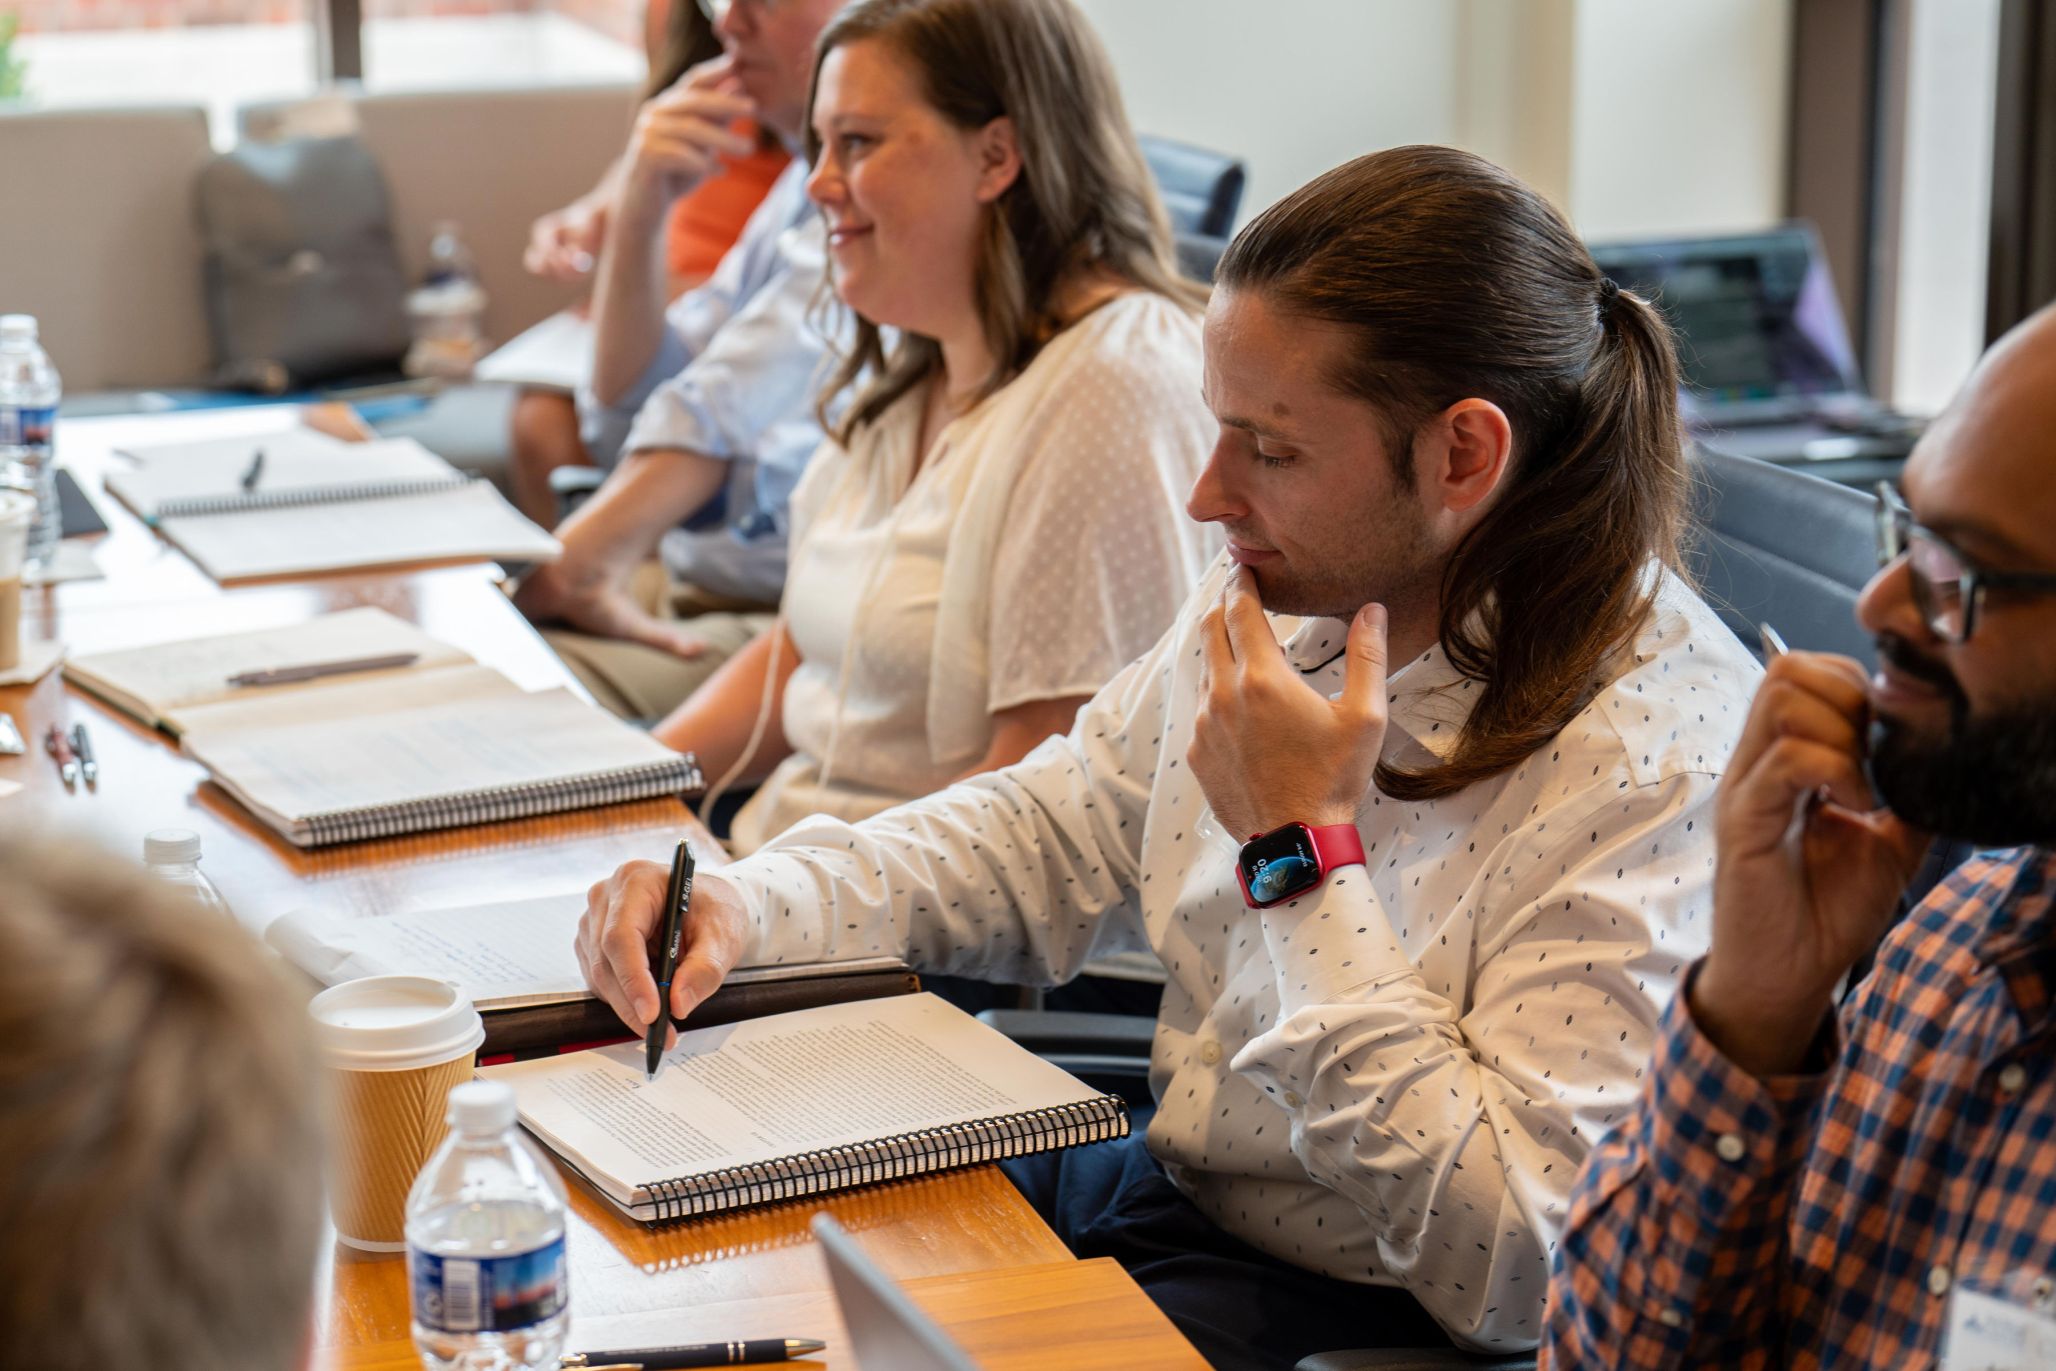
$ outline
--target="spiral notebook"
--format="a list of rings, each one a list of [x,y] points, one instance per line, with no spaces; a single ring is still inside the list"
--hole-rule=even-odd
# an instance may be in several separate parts
[[[307,427],[242,437],[128,449],[136,466],[107,474],[106,488],[147,522],[251,510],[372,499],[460,486],[471,479],[410,438],[349,443]]]
[[[553,537],[520,514],[486,481],[466,475],[410,438],[350,443],[304,427],[275,433],[131,450],[136,467],[107,475],[106,487],[217,581],[225,582],[463,560],[548,561],[562,550]]]
[[[682,1033],[653,1083],[645,1081],[640,1043],[484,1068],[480,1075],[512,1086],[523,1124],[632,1219],[653,1223],[715,1214],[1126,1136],[1130,1126],[1124,1100],[1097,1091],[937,997],[926,993],[824,1006]]]
[[[489,694],[466,686],[458,696],[425,703],[410,692],[388,692],[389,706],[318,722],[280,716],[241,722],[232,709],[191,724],[183,736],[184,750],[207,768],[213,781],[295,846],[313,847],[541,815],[628,801],[697,793],[702,784],[697,763],[563,689],[523,692],[509,687]]]

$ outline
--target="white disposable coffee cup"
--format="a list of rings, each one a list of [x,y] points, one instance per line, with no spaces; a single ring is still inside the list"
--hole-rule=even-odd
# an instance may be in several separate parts
[[[330,1208],[341,1242],[368,1251],[404,1251],[405,1201],[413,1180],[445,1135],[448,1091],[474,1076],[474,1055],[484,1039],[483,1022],[463,990],[448,981],[426,976],[392,975],[356,979],[322,992],[309,1004],[316,1036],[335,1081],[339,1125]]]
[[[29,535],[37,509],[36,499],[26,492],[0,488],[0,671],[18,666],[20,660],[21,580],[26,562]]]

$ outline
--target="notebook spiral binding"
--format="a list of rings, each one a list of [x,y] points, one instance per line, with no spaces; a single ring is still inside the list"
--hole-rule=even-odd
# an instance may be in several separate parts
[[[541,815],[675,794],[690,795],[704,788],[701,772],[692,754],[683,755],[619,771],[590,773],[530,784],[477,790],[386,805],[315,813],[303,821],[310,847]]]
[[[469,485],[482,477],[458,476],[357,485],[307,487],[216,496],[193,496],[169,499],[158,505],[153,520],[328,504],[432,494]]]
[[[654,1211],[652,1222],[669,1222],[996,1161],[1047,1150],[1126,1137],[1130,1130],[1127,1103],[1117,1095],[1101,1095],[1091,1100],[964,1123],[908,1132],[873,1141],[805,1152],[791,1157],[640,1185]]]

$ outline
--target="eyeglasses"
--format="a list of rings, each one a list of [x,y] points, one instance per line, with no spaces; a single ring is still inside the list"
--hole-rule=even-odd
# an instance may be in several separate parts
[[[1876,540],[1880,569],[1906,557],[1913,598],[1929,630],[1943,642],[1957,646],[1970,640],[1988,591],[2028,594],[2056,594],[2056,574],[1982,571],[1938,535],[1915,522],[1912,513],[1889,482],[1877,482]]]

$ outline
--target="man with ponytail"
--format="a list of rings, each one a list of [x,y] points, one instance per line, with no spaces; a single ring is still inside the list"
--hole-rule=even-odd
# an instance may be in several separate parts
[[[1675,570],[1689,484],[1678,432],[1673,343],[1652,306],[1607,284],[1560,215],[1498,167],[1452,149],[1416,146],[1358,158],[1287,197],[1250,224],[1226,253],[1206,320],[1204,392],[1220,435],[1187,505],[1230,543],[1163,640],[1086,705],[1073,729],[1013,765],[855,825],[810,821],[696,888],[673,1012],[690,1009],[736,964],[895,952],[928,970],[1020,982],[1060,983],[1098,954],[1146,945],[1165,967],[1146,1137],[1015,1163],[1011,1173],[1079,1255],[1116,1255],[1218,1368],[1288,1368],[1307,1353],[1343,1346],[1440,1344],[1509,1351],[1536,1345],[1552,1254],[1579,1161],[1629,1113],[1664,1004],[1710,935],[1713,796],[1758,669]],[[637,862],[594,888],[579,943],[588,978],[632,1026],[659,1009],[646,951],[666,872]]]

